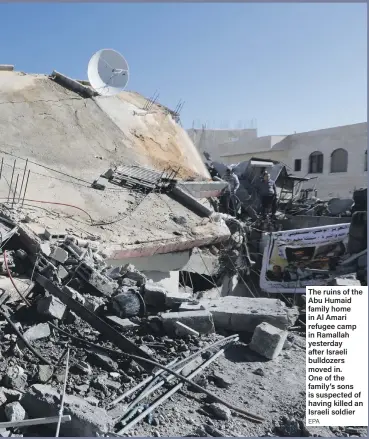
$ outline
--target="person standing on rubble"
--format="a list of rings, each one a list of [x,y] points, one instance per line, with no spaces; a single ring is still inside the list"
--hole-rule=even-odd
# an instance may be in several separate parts
[[[275,182],[270,178],[270,174],[266,171],[264,171],[260,180],[258,187],[258,191],[261,201],[261,214],[265,220],[267,211],[272,210],[272,215],[275,216],[276,206],[277,192]]]
[[[230,210],[230,206],[231,206],[235,215],[236,215],[236,199],[235,195],[240,186],[239,180],[237,176],[231,167],[227,167],[226,172],[222,178],[222,179],[228,183],[224,191],[224,202],[226,211],[229,215]]]

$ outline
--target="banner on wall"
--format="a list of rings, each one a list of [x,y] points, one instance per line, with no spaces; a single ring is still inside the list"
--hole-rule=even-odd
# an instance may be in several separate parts
[[[300,229],[271,233],[263,254],[262,268],[260,278],[260,286],[263,291],[270,293],[306,293],[305,286],[326,286],[329,278],[327,271],[336,263],[336,261],[347,253],[347,246],[350,223],[346,223],[319,227]]]

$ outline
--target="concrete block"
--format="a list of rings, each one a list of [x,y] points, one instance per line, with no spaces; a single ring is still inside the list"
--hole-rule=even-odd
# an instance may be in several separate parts
[[[49,316],[53,319],[62,320],[64,316],[67,307],[57,298],[51,295],[42,298],[38,301],[37,306],[37,311],[41,314]]]
[[[80,436],[86,437],[90,436],[95,437],[113,431],[113,421],[106,411],[90,404],[82,398],[75,396],[66,394],[64,404],[64,414],[72,416],[71,422],[61,423],[61,436],[75,437]],[[29,389],[22,399],[22,405],[30,417],[40,417],[57,416],[59,411],[60,392],[49,385],[41,384],[35,384]]]
[[[46,323],[40,323],[30,328],[23,334],[24,338],[28,341],[33,341],[49,337],[50,335],[50,328],[48,324]]]
[[[205,310],[200,311],[173,312],[162,314],[161,318],[164,328],[168,333],[175,334],[177,326],[176,323],[177,321],[202,334],[214,333],[214,325],[211,313]]]
[[[17,365],[15,365],[7,368],[6,373],[3,380],[4,384],[4,386],[11,389],[15,388],[16,389],[23,390],[27,383],[27,375],[25,374],[25,370],[21,367]]]
[[[64,238],[68,235],[67,234],[65,231],[56,229],[48,228],[44,230],[44,236],[46,239],[50,241],[53,240],[66,239]]]
[[[48,381],[49,381],[52,376],[54,371],[52,366],[48,365],[39,365],[38,367],[38,371],[37,378],[40,383],[45,383]]]
[[[249,348],[270,360],[274,359],[281,353],[286,340],[288,332],[275,327],[268,323],[264,322],[257,326],[253,335]]]
[[[231,419],[232,418],[231,411],[229,408],[219,403],[211,403],[209,407],[210,411],[214,414],[216,418],[227,421]]]
[[[167,291],[162,287],[153,283],[149,282],[147,282],[144,287],[144,297],[145,303],[149,306],[156,307],[154,308],[160,309],[164,309],[166,301]]]
[[[50,255],[50,258],[62,264],[66,262],[68,258],[68,252],[65,250],[59,247],[55,247]]]
[[[6,417],[9,422],[12,422],[21,421],[27,418],[27,416],[26,412],[22,406],[19,402],[13,402],[6,405],[4,411]]]
[[[65,279],[68,275],[69,274],[67,270],[61,265],[58,267],[58,271],[57,275],[61,280]]]
[[[228,296],[214,300],[207,300],[201,299],[199,302],[212,314],[215,327],[220,329],[224,329],[236,332],[248,332],[252,333],[259,324],[266,322],[281,329],[285,329],[294,325],[297,320],[299,313],[297,308],[288,308],[283,302],[278,299],[262,298],[253,298],[232,296]]]

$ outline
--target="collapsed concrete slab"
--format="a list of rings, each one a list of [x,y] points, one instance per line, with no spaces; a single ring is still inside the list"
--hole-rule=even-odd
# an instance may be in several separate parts
[[[82,398],[66,394],[64,402],[64,414],[71,416],[71,422],[62,423],[60,433],[64,436],[91,436],[95,437],[113,430],[113,421],[106,411],[100,408],[92,406]],[[40,384],[34,384],[22,398],[21,403],[24,408],[30,417],[40,417],[57,416],[59,411],[60,392],[48,385]]]
[[[201,334],[208,334],[214,332],[214,324],[212,316],[210,312],[205,310],[200,311],[171,312],[163,314],[161,317],[164,329],[171,334],[176,334],[177,327],[176,322],[179,322],[200,333]]]
[[[297,308],[288,308],[283,302],[278,299],[262,298],[252,298],[231,296],[227,296],[219,299],[211,300],[200,299],[200,304],[212,314],[214,322],[216,328],[229,330],[237,332],[253,332],[258,325],[264,322],[268,323],[281,329],[285,329],[294,325],[299,315]]]

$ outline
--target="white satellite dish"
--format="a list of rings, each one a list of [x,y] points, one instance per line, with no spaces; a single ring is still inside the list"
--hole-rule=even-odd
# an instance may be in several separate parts
[[[127,85],[129,77],[129,70],[128,63],[122,55],[116,51],[111,49],[104,49],[95,53],[91,58],[88,65],[88,79],[93,89],[102,96],[112,96],[122,91]]]

